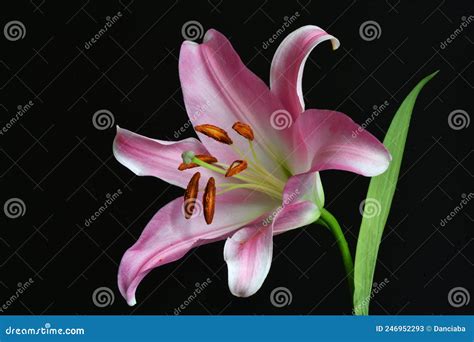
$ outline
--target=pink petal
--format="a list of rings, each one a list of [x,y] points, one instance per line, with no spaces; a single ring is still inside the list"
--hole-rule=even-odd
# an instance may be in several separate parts
[[[213,222],[210,226],[206,224],[201,210],[195,210],[195,216],[188,220],[183,217],[183,198],[178,198],[159,210],[148,224],[137,242],[124,254],[119,268],[118,281],[120,292],[130,305],[134,305],[136,301],[135,296],[136,289],[140,282],[152,269],[179,259],[185,255],[191,248],[226,238],[230,234],[237,229],[258,217],[271,208],[275,206],[275,201],[271,201],[265,196],[255,193],[250,194],[246,191],[234,191],[217,196],[216,202],[216,210]],[[197,209],[201,208],[198,201]]]
[[[302,201],[312,201],[320,208],[324,208],[324,193],[320,176],[319,172],[306,172],[308,173],[299,174],[291,177],[287,182],[284,189],[283,196],[283,204],[288,204],[297,202]]]
[[[232,126],[237,120],[251,125],[256,136],[255,141],[256,150],[265,165],[274,170],[277,163],[272,159],[283,159],[285,146],[274,147],[282,140],[283,130],[271,128],[272,113],[283,110],[283,106],[277,98],[270,91],[267,85],[244,65],[228,40],[221,34],[214,30],[209,30],[206,34],[202,44],[186,41],[182,44],[179,61],[179,71],[184,100],[189,117],[193,125],[204,124],[211,124],[221,127],[231,135],[235,145],[243,151],[249,153],[248,142],[232,130]],[[202,136],[202,140],[210,152],[218,158],[232,160],[237,159],[237,155],[226,145],[214,141],[208,137]],[[279,167],[274,171],[282,174]]]
[[[178,171],[178,167],[182,162],[181,152],[192,150],[197,154],[209,154],[206,148],[196,139],[190,138],[179,141],[173,142],[157,140],[142,136],[127,130],[117,127],[117,132],[113,146],[113,152],[116,159],[122,164],[128,168],[137,175],[142,176],[155,176],[169,183],[180,187],[185,188],[191,177],[198,169],[195,168],[182,171]],[[204,177],[211,175],[209,171],[200,167],[199,170]]]
[[[375,176],[381,174],[387,169],[392,156],[380,141],[351,120],[347,115],[335,111],[310,109],[301,114],[292,129],[297,129],[304,140],[304,145],[300,144],[294,148],[294,153],[300,156],[300,172],[328,170],[332,169],[349,171],[366,176]],[[304,154],[308,155],[305,162],[303,157]]]
[[[238,297],[247,297],[253,295],[262,285],[270,269],[272,258],[273,247],[272,226],[250,226],[239,230],[230,238],[226,241],[224,251],[224,258],[227,263],[228,269],[228,277],[229,287],[232,294]]]
[[[278,207],[245,227],[237,231],[232,237],[227,239],[224,250],[224,259],[226,260],[228,268],[228,279],[230,291],[236,296],[241,297],[247,297],[252,295],[258,291],[262,285],[270,269],[272,259],[273,245],[272,235],[277,234],[306,225],[315,221],[320,215],[318,208],[314,203],[307,201],[291,204]]]
[[[285,206],[282,206],[282,209],[274,219],[273,234],[276,235],[291,230],[305,226],[314,222],[320,217],[320,210],[316,204],[310,201],[302,201],[295,203],[289,204]]]
[[[305,107],[302,90],[302,80],[304,65],[311,51],[320,43],[327,40],[331,40],[334,51],[339,47],[339,41],[334,37],[328,34],[323,30],[316,26],[304,26],[294,31],[285,38],[278,48],[273,58],[271,66],[270,79],[271,90],[280,100],[283,104],[295,117],[304,111]]]

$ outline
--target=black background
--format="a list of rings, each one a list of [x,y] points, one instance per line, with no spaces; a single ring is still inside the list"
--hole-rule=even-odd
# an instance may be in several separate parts
[[[125,250],[132,245],[155,212],[170,200],[182,195],[182,191],[154,178],[137,177],[113,159],[111,148],[115,129],[97,130],[92,123],[92,116],[99,108],[112,111],[116,124],[146,136],[174,140],[173,133],[187,121],[178,78],[178,59],[182,24],[197,19],[205,29],[214,28],[227,35],[245,63],[267,82],[272,55],[285,35],[264,50],[261,45],[275,33],[289,15],[301,14],[287,32],[307,24],[318,25],[341,40],[341,48],[333,53],[327,43],[313,51],[303,74],[306,107],[336,109],[348,114],[357,122],[363,122],[376,106],[388,101],[389,107],[367,128],[381,140],[399,104],[420,79],[440,68],[441,73],[424,88],[415,108],[396,195],[384,236],[374,281],[390,280],[388,286],[374,298],[370,309],[372,314],[472,314],[472,303],[455,309],[448,302],[448,292],[458,285],[473,293],[473,221],[472,202],[443,228],[439,223],[473,188],[472,125],[456,131],[448,126],[448,114],[460,108],[472,116],[473,80],[473,22],[443,50],[439,46],[460,26],[463,16],[474,15],[472,1],[251,1],[178,1],[174,2],[102,1],[1,1],[1,26],[12,20],[19,20],[27,27],[25,39],[9,41],[0,35],[0,117],[2,126],[14,116],[17,106],[33,101],[35,105],[0,138],[1,204],[14,197],[22,199],[27,207],[24,216],[12,220],[1,213],[0,244],[0,303],[6,301],[16,290],[17,284],[32,278],[35,283],[4,312],[10,314],[171,314],[193,292],[195,283],[211,279],[212,283],[182,314],[351,314],[351,303],[338,250],[330,233],[316,224],[276,237],[272,270],[260,291],[250,298],[237,299],[228,291],[222,241],[192,251],[183,259],[151,272],[137,290],[138,305],[130,309],[117,291],[116,278],[118,264]],[[369,179],[348,173],[328,171],[322,173],[328,208],[342,222],[353,253],[360,222],[359,203],[364,199]],[[94,224],[86,228],[84,221],[118,188],[124,193]],[[293,299],[291,304],[279,309],[270,304],[270,292],[279,285],[290,289]],[[87,51],[83,45],[104,25],[106,18],[122,11],[123,17]],[[103,285],[115,293],[114,303],[101,309],[93,304],[92,292]],[[358,33],[362,22],[374,20],[382,27],[379,39],[365,42]],[[189,129],[184,136],[194,135]]]

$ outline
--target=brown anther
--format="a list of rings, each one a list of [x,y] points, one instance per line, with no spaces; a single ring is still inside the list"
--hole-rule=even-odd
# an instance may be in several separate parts
[[[254,134],[252,129],[250,125],[244,123],[238,122],[236,122],[232,127],[237,133],[249,140],[252,141],[254,140]]]
[[[226,172],[225,177],[230,177],[235,175],[243,171],[247,168],[247,162],[244,160],[237,160],[233,162],[232,163]]]
[[[216,190],[215,181],[213,177],[212,177],[208,180],[203,197],[204,216],[207,224],[211,224],[213,220],[215,209],[215,204]]]
[[[202,124],[204,125],[199,125],[194,127],[196,131],[206,135],[211,138],[215,139],[215,140],[225,144],[231,145],[233,142],[229,136],[228,135],[226,131],[216,126],[208,124]]]
[[[199,186],[200,172],[196,172],[192,177],[187,186],[184,196],[184,206],[183,204],[185,218],[187,219],[191,218],[194,212],[194,210],[196,206],[196,200],[198,193]]]
[[[214,157],[209,155],[196,155],[195,157],[209,164],[216,163],[217,161],[218,160]],[[180,171],[200,166],[198,164],[194,163],[181,163],[178,168],[179,172]]]

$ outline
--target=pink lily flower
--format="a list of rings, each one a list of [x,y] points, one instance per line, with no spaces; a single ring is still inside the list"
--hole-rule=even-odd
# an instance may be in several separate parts
[[[202,45],[187,40],[182,44],[179,60],[179,72],[187,113],[201,140],[193,138],[170,142],[148,138],[118,127],[113,149],[116,159],[138,176],[154,176],[186,190],[185,199],[177,198],[159,210],[147,225],[139,239],[124,255],[119,268],[118,283],[120,291],[130,306],[136,304],[135,292],[141,280],[154,268],[178,260],[194,247],[225,239],[224,258],[227,263],[229,288],[233,295],[244,297],[254,294],[262,285],[270,269],[272,258],[273,236],[316,222],[324,205],[324,195],[319,172],[332,169],[349,171],[366,176],[383,174],[392,158],[381,142],[357,125],[345,114],[329,110],[305,109],[302,90],[302,75],[305,62],[313,48],[323,41],[330,40],[334,49],[338,48],[340,42],[317,26],[305,26],[291,33],[278,47],[271,65],[269,87],[245,66],[227,39],[220,33],[212,29],[206,32]],[[206,186],[200,185],[200,180],[208,181]],[[202,202],[197,198],[203,193]]]

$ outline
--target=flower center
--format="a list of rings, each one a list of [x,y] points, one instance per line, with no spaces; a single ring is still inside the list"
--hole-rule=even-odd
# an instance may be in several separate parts
[[[228,145],[240,156],[241,160],[235,160],[229,164],[220,162],[212,156],[202,155],[195,155],[193,151],[186,151],[182,153],[183,162],[177,169],[182,170],[197,167],[202,167],[222,175],[235,181],[217,184],[218,191],[216,192],[215,180],[212,176],[208,181],[203,198],[204,213],[207,213],[206,222],[211,224],[215,202],[215,196],[220,194],[239,189],[247,189],[263,193],[277,200],[281,200],[285,182],[278,178],[268,171],[258,158],[253,142],[254,138],[254,134],[252,129],[249,125],[238,122],[233,125],[233,129],[248,141],[249,146],[249,150],[245,153],[235,146],[225,130],[209,124],[201,125],[194,127],[197,131],[217,141]],[[199,176],[196,182],[196,173],[190,181],[186,190],[185,202],[187,213],[184,215],[189,218],[196,207],[195,203],[199,187]],[[246,155],[252,155],[249,160],[244,159]],[[213,194],[208,191],[209,188],[213,190]],[[209,208],[213,208],[211,216]],[[208,186],[210,181],[213,186]],[[194,194],[190,198],[189,194]],[[210,221],[207,217],[211,217]]]

